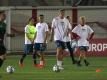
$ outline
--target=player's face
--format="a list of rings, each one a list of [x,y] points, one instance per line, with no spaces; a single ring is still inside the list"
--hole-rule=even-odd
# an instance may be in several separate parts
[[[63,18],[65,14],[65,11],[60,11],[59,14],[60,17]]]
[[[66,18],[69,19],[67,20],[71,21],[71,17],[70,16]]]
[[[3,21],[7,18],[6,17],[5,13],[1,13],[0,16],[0,20]]]
[[[85,19],[84,18],[80,18],[79,20],[79,24],[83,26],[84,26],[85,22]]]
[[[44,16],[39,16],[39,22],[43,22],[44,20]]]
[[[34,25],[35,21],[36,20],[32,19],[30,20],[30,24]]]

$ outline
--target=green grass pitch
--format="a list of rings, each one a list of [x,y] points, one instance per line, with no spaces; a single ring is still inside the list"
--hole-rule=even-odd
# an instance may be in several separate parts
[[[72,63],[70,57],[66,57],[64,60],[64,65],[63,65],[65,69],[62,71],[57,73],[52,71],[52,68],[55,63],[56,63],[55,56],[47,56],[46,59],[46,64],[45,68],[41,69],[38,69],[34,67],[32,60],[32,56],[27,56],[24,62],[25,66],[24,68],[20,68],[18,65],[18,60],[19,60],[21,56],[17,55],[13,56],[7,56],[7,59],[3,65],[0,69],[0,80],[107,80],[107,57],[89,57],[88,60],[89,60],[91,65],[87,67],[83,65],[82,67],[77,67],[76,65],[72,65]],[[10,65],[13,66],[15,68],[15,72],[12,74],[10,74],[6,73],[6,67]],[[96,69],[100,69],[103,71],[96,73]]]

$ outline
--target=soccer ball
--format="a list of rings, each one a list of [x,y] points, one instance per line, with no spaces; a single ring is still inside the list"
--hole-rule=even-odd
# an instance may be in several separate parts
[[[9,73],[13,73],[15,70],[12,66],[8,66],[6,69],[6,72]]]
[[[56,72],[60,72],[60,70],[58,65],[54,65],[53,67],[53,71]]]

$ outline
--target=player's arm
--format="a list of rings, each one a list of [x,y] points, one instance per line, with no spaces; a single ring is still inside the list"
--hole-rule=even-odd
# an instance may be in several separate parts
[[[37,33],[37,31],[34,36],[34,39],[32,40],[32,44],[34,44],[34,40],[36,39]]]
[[[54,34],[54,28],[51,29],[50,41],[52,42]]]
[[[90,27],[88,28],[89,32],[88,39],[86,40],[91,40],[92,39],[94,35],[94,32]]]
[[[32,42],[32,39],[29,37],[29,33],[25,33],[28,39]]]
[[[72,35],[73,39],[77,39],[76,40],[80,39],[80,36],[76,33],[78,32],[77,25],[72,31]]]
[[[6,37],[15,37],[15,34],[10,33],[6,33],[6,25],[7,27],[6,23],[5,26],[4,33]]]
[[[9,37],[15,37],[15,34],[12,34],[6,33],[6,36]]]
[[[25,33],[27,38],[32,42],[33,41],[29,36],[29,31],[27,25],[25,28]]]
[[[72,33],[72,27],[69,21],[68,22],[68,31],[67,35],[71,34],[70,35],[71,38],[72,36],[71,31]]]
[[[52,42],[54,34],[54,30],[55,24],[55,19],[53,19],[51,27],[51,31],[50,40]]]
[[[35,26],[35,32],[34,37],[32,41],[32,44],[34,44],[34,39],[35,41],[37,34],[37,30]]]
[[[45,32],[44,42],[45,44],[48,38],[48,34],[49,28],[48,30],[48,25],[46,23]]]
[[[46,31],[45,34],[44,42],[45,44],[48,38],[48,31]]]

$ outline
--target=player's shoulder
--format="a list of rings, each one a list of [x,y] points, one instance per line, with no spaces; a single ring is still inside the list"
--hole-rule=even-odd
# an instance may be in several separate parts
[[[82,25],[78,24],[74,27],[76,28],[80,28],[80,26]]]
[[[90,27],[88,24],[85,24],[86,29],[87,28],[91,28]]]
[[[25,25],[25,29],[26,28],[30,25],[26,24],[28,25]]]
[[[54,20],[52,21],[59,20],[59,17],[56,17],[52,19]]]
[[[6,28],[7,25],[6,22],[3,22],[3,24]]]
[[[45,22],[43,22],[44,25],[49,25]]]

